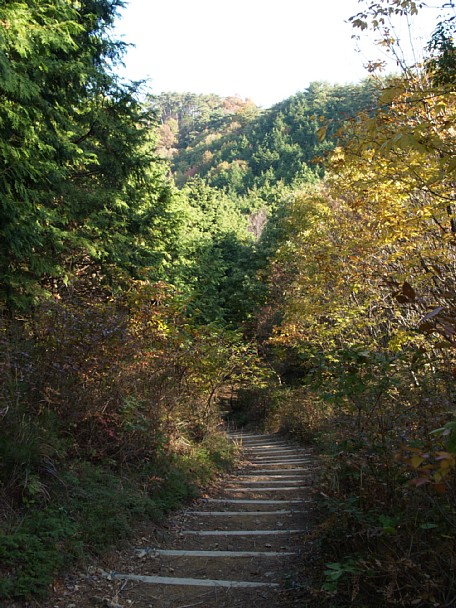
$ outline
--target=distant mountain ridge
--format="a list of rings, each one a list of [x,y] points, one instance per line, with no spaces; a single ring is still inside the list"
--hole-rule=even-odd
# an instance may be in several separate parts
[[[335,147],[340,127],[349,120],[353,120],[359,112],[367,111],[376,106],[377,89],[373,81],[367,80],[355,85],[334,85],[318,82],[313,83],[305,90],[265,110],[258,107],[249,99],[187,93],[166,93],[149,97],[148,104],[160,121],[158,151],[161,156],[170,160],[176,183],[182,187],[190,177],[200,176],[211,186],[239,195],[280,181],[287,185],[303,182],[315,181],[323,175],[323,159]]]

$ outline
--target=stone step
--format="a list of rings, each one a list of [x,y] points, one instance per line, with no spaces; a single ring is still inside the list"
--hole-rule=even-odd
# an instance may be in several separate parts
[[[229,437],[247,437],[256,439],[263,438],[276,439],[281,440],[285,440],[284,438],[276,433],[270,432],[272,433],[263,433],[253,432],[247,431],[243,429],[233,429],[226,432]]]
[[[261,452],[255,453],[244,451],[244,460],[260,460],[267,459],[281,461],[284,459],[297,459],[307,457],[306,455],[295,452],[289,452],[287,453],[281,452],[277,454],[272,454],[268,452]]]
[[[310,459],[306,457],[308,456],[303,454],[304,455],[297,455],[275,456],[259,456],[251,457],[251,460],[256,461],[270,461],[274,463],[280,464],[289,460],[296,460],[309,461]]]
[[[276,442],[250,443],[252,442],[238,442],[238,447],[245,451],[252,451],[252,452],[265,450],[266,451],[304,451],[307,449],[303,446],[292,445],[284,443]]]
[[[239,588],[270,587],[279,587],[279,583],[265,582],[237,581],[210,579],[200,579],[173,577],[154,576],[127,574],[112,572],[103,574],[109,580],[126,580],[142,582],[147,584],[162,585],[210,587]]]
[[[307,454],[297,451],[283,451],[283,450],[271,452],[270,450],[258,450],[256,451],[243,448],[242,453],[244,461],[245,460],[253,458],[254,459],[266,457],[273,458],[277,457],[279,459],[283,457],[302,457],[305,455],[307,458]]]
[[[268,478],[263,480],[253,480],[253,479],[245,481],[239,480],[235,482],[229,482],[232,483],[236,483],[242,485],[253,484],[251,485],[270,484],[277,484],[279,488],[281,486],[278,484],[292,484],[290,485],[300,484],[304,481],[302,478],[292,479],[281,479],[283,480],[276,479],[272,479]]]
[[[269,441],[263,440],[265,441],[258,442],[243,440],[236,440],[237,445],[243,449],[256,448],[260,448],[264,449],[271,448],[276,448],[289,449],[291,445],[286,443],[277,441]]]
[[[257,474],[247,474],[238,476],[238,479],[251,479],[251,480],[263,478],[272,480],[287,479],[301,479],[301,480],[305,479],[310,475],[303,476],[301,473],[300,475],[294,474],[269,474],[267,473],[261,474],[261,472],[257,472]]]
[[[210,550],[206,551],[202,550],[170,550],[162,549],[148,548],[146,549],[137,549],[136,552],[139,555],[146,555],[172,557],[197,557],[230,558],[254,558],[258,557],[271,558],[296,555],[296,552],[280,551],[269,551],[265,552],[259,551],[224,551]]]
[[[267,530],[262,529],[260,530],[182,530],[180,534],[192,536],[266,536],[264,535],[275,536],[302,533],[306,531],[302,529],[291,529],[285,530],[281,529]]]
[[[248,505],[276,505],[295,504],[309,502],[311,501],[309,500],[294,499],[290,500],[278,500],[256,499],[227,499],[223,498],[221,499],[207,498],[204,502],[213,503],[241,504]]]
[[[262,441],[258,442],[252,441],[242,441],[242,445],[250,448],[280,448],[289,449],[296,446],[290,446],[290,444],[285,442],[277,441]]]
[[[279,436],[275,435],[253,435],[233,434],[228,437],[233,440],[242,440],[254,442],[277,442],[284,443],[290,446],[290,442]]]
[[[269,475],[273,473],[277,473],[277,469],[254,469],[255,473],[248,474],[253,476],[251,477],[256,477],[259,475]],[[307,473],[306,477],[310,476],[312,472],[307,469],[299,468],[301,469],[283,469],[289,473]],[[289,475],[281,474],[285,477],[290,477]],[[248,477],[248,475],[242,475],[242,477]]]
[[[277,443],[258,443],[256,444],[243,442],[239,444],[242,450],[247,451],[252,451],[252,452],[265,450],[266,451],[297,451],[295,450],[303,451],[304,448],[297,446],[290,446],[289,444]]]
[[[260,516],[283,515],[287,515],[298,514],[303,513],[303,511],[279,510],[273,510],[269,511],[191,511],[187,512],[188,515],[205,516]]]
[[[298,486],[262,487],[264,486],[256,487],[234,487],[228,486],[223,489],[229,492],[255,492],[259,493],[264,492],[280,492],[284,491],[286,492],[290,491],[294,491],[303,488],[307,486]]]
[[[261,452],[273,453],[280,452],[304,452],[308,454],[303,448],[296,448],[285,445],[266,445],[262,444],[260,445],[245,445],[243,448],[245,452],[252,452],[256,453]]]
[[[308,459],[292,459],[279,461],[275,460],[263,459],[251,460],[250,465],[251,467],[266,466],[264,465],[270,466],[281,467],[281,468],[289,465],[304,464],[311,464],[311,461]]]
[[[252,452],[261,451],[279,452],[283,451],[287,452],[298,451],[306,451],[303,447],[295,446],[288,444],[279,443],[267,444],[261,443],[263,444],[246,444],[243,446],[246,451],[254,451]]]

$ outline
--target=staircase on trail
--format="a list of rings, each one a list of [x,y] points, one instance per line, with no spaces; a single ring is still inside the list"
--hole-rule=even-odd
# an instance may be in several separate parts
[[[237,432],[229,435],[242,449],[242,464],[236,473],[224,480],[222,487],[210,497],[197,500],[190,510],[185,510],[175,530],[153,544],[136,549],[136,559],[125,572],[104,572],[106,578],[122,588],[120,606],[134,606],[138,608],[189,608],[195,606],[200,608],[269,607],[290,606],[290,590],[297,587],[302,574],[299,560],[308,526],[309,487],[312,482],[313,459],[308,450],[271,435],[260,435]]]

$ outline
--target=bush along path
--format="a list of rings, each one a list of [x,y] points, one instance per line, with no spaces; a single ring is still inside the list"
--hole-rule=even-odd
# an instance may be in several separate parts
[[[306,572],[303,555],[310,524],[312,476],[315,465],[313,455],[307,450],[275,436],[234,433],[230,437],[241,447],[241,459],[237,470],[224,478],[205,496],[194,501],[191,506],[169,519],[164,527],[159,529],[145,525],[135,545],[112,553],[96,566],[90,566],[85,574],[69,577],[48,602],[39,604],[43,608],[94,608],[101,606],[112,608],[188,608],[193,607],[222,608],[252,606],[258,608],[301,606],[306,582]]]

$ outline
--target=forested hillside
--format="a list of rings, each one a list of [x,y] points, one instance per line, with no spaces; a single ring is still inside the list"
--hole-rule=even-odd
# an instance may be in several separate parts
[[[267,110],[236,97],[175,93],[143,96],[140,85],[123,82],[114,71],[124,46],[112,39],[112,26],[123,3],[116,0],[18,0],[0,5],[0,194],[0,602],[23,602],[45,597],[62,570],[127,538],[141,519],[157,520],[196,494],[197,488],[233,462],[232,450],[219,426],[221,404],[232,422],[289,434],[316,447],[322,472],[316,483],[315,556],[309,567],[308,604],[314,606],[453,606],[456,593],[454,578],[456,511],[455,339],[456,335],[455,102],[454,6],[447,4],[418,65],[401,64],[397,76],[372,76],[356,86],[316,83]],[[362,4],[362,12],[351,19],[355,30],[367,31],[395,56],[400,55],[389,28],[389,18],[409,19],[420,7],[412,0],[386,0]]]
[[[323,175],[323,166],[328,151],[332,150],[342,125],[355,117],[362,110],[373,111],[376,105],[377,91],[371,80],[358,85],[337,86],[326,83],[313,83],[305,90],[267,110],[258,109],[250,100],[186,94],[162,94],[150,98],[150,106],[160,118],[160,150],[163,156],[171,159],[176,182],[182,184],[195,174],[204,178],[210,186],[240,195],[282,182],[287,185],[299,185],[316,180]]]

